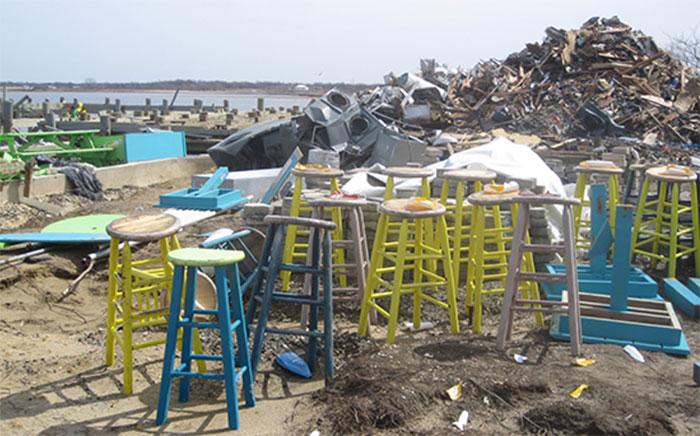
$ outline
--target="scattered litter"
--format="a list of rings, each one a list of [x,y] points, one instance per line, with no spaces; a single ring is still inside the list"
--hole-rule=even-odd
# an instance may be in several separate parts
[[[514,354],[514,359],[517,363],[521,364],[528,360],[529,359],[525,356],[517,354]]]
[[[460,431],[464,431],[467,425],[469,418],[469,412],[465,411],[462,411],[457,421],[453,422],[453,425],[457,427]]]
[[[462,384],[460,383],[451,387],[446,391],[448,395],[452,401],[456,401],[460,399],[462,395]]]
[[[412,332],[416,332],[430,329],[434,328],[434,324],[431,322],[425,321],[421,321],[420,326],[417,328],[414,327],[412,322],[405,322],[404,325],[404,330],[406,330]]]
[[[311,378],[311,373],[307,363],[299,356],[295,353],[290,351],[281,354],[277,356],[276,361],[280,366],[289,371],[296,374],[306,378]]]
[[[484,404],[487,404],[485,405],[490,406],[490,401],[488,397],[486,395],[483,399]]]
[[[644,357],[643,356],[635,346],[627,344],[629,345],[624,346],[623,350],[628,354],[634,359],[639,362],[644,363],[645,361]]]
[[[580,386],[573,391],[570,395],[573,398],[579,398],[583,391],[589,387],[587,384],[581,384]]]
[[[575,363],[578,366],[584,367],[586,366],[593,365],[595,362],[595,360],[588,359],[582,358],[576,358]]]
[[[320,436],[320,432],[317,430],[313,430],[315,431],[311,432],[309,436]]]

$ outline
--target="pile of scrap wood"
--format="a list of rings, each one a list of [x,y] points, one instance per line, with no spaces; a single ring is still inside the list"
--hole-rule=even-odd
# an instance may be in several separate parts
[[[646,144],[661,142],[700,144],[700,78],[692,67],[685,66],[670,53],[657,47],[652,38],[632,29],[617,18],[604,19],[590,18],[579,30],[564,30],[548,27],[543,43],[529,43],[524,50],[510,55],[503,61],[492,60],[480,63],[470,71],[448,69],[431,60],[421,61],[421,74],[388,75],[385,79],[386,85],[360,96],[361,100],[381,116],[423,126],[447,127],[452,126],[472,131],[488,131],[500,127],[512,132],[535,135],[552,144],[573,136],[631,136],[643,139]]]

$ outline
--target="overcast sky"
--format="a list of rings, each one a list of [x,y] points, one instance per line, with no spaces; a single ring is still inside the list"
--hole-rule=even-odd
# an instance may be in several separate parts
[[[621,20],[655,38],[658,45],[665,46],[670,35],[688,34],[700,21],[700,0],[658,2],[645,0],[560,0],[556,1],[496,0],[465,1],[427,0],[247,0],[0,0],[0,80],[37,82],[60,81],[82,82],[86,79],[115,82],[148,81],[181,79],[239,81],[326,82],[379,83],[387,72],[418,71],[420,58],[434,58],[450,66],[473,67],[479,60],[492,58],[501,59],[524,48],[525,43],[542,41],[546,26],[577,30],[589,17],[618,15]]]

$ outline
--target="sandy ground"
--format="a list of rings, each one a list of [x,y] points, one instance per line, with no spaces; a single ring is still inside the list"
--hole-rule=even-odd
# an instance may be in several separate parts
[[[573,366],[567,343],[553,341],[544,329],[536,329],[531,316],[518,317],[516,333],[505,354],[494,351],[500,301],[497,297],[487,300],[483,334],[473,335],[463,315],[460,320],[461,334],[449,334],[446,312],[437,308],[425,308],[425,319],[436,323],[435,329],[412,334],[402,333],[391,347],[383,343],[384,328],[379,326],[370,340],[354,334],[359,310],[348,302],[336,308],[335,382],[324,389],[322,365],[310,381],[290,374],[271,362],[277,353],[290,349],[301,353],[303,344],[295,339],[277,339],[267,342],[256,384],[257,406],[240,410],[241,435],[307,435],[317,429],[322,434],[432,435],[461,434],[452,424],[464,409],[471,414],[465,434],[700,434],[700,391],[692,380],[692,365],[699,360],[700,324],[678,313],[693,354],[683,358],[656,352],[643,352],[646,363],[635,362],[617,346],[584,344],[584,355],[596,363],[586,367]],[[0,343],[3,347],[0,370],[0,435],[218,434],[228,433],[224,389],[219,381],[193,381],[190,402],[180,404],[174,394],[167,424],[156,427],[155,420],[163,347],[155,347],[135,352],[134,393],[128,396],[121,394],[122,366],[119,351],[114,367],[104,365],[106,316],[107,264],[101,260],[69,297],[58,303],[59,294],[85,269],[80,261],[93,247],[54,250],[24,263],[0,266]],[[102,213],[130,213],[148,211],[162,193],[189,186],[189,178],[144,189],[125,188],[107,193],[108,202],[92,203],[68,194],[41,199],[74,209],[68,216]],[[37,231],[56,219],[22,205],[2,205],[1,231]],[[219,228],[241,226],[239,215],[228,214],[186,228],[179,238],[183,246],[194,246],[202,239],[196,235]],[[275,324],[292,325],[298,312],[287,309],[272,317]],[[448,399],[447,388],[462,383],[462,397],[455,401]],[[577,400],[568,396],[575,388],[584,383],[589,386]],[[219,345],[215,337],[204,336],[205,349],[214,350]],[[18,247],[0,250],[0,261],[21,251]],[[144,339],[164,335],[164,329],[153,329],[141,334]],[[515,353],[527,356],[529,361],[518,365],[512,358]],[[409,303],[402,304],[402,319],[408,320]],[[144,256],[156,248],[148,245],[137,252]]]

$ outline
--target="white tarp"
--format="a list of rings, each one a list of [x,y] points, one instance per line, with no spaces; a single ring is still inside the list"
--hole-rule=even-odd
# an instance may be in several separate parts
[[[426,166],[433,169],[442,168],[458,169],[462,168],[489,169],[507,178],[526,179],[535,179],[537,184],[544,187],[546,192],[566,196],[562,182],[556,174],[534,151],[527,146],[516,144],[505,138],[499,137],[490,143],[456,153],[446,160]],[[357,173],[343,187],[344,192],[352,194],[363,194],[368,197],[383,198],[384,187],[371,185],[368,181],[368,173]],[[552,228],[554,238],[559,239],[561,224],[561,211],[559,207],[548,206],[548,215]],[[418,189],[420,185],[420,179],[397,179],[395,183],[395,189],[400,190]]]

